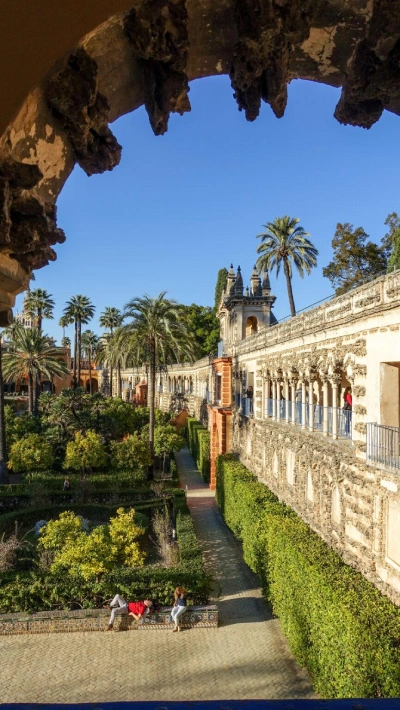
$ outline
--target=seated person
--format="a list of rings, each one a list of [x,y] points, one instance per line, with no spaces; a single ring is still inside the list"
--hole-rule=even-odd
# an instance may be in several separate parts
[[[111,614],[108,626],[106,631],[110,631],[113,630],[114,619],[116,615],[125,614],[132,616],[136,620],[138,621],[146,616],[149,612],[153,605],[152,601],[148,599],[143,600],[145,601],[128,602],[117,593],[110,604],[105,607],[111,609]]]

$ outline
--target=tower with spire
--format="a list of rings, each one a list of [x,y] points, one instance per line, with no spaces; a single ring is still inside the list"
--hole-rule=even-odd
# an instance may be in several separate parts
[[[276,299],[271,293],[271,287],[268,272],[264,272],[261,277],[255,265],[250,278],[250,286],[244,288],[240,265],[235,273],[232,263],[227,278],[226,286],[221,298],[219,309],[217,315],[220,321],[220,330],[225,352],[229,351],[230,345],[256,333],[262,328],[273,325],[278,322],[272,312],[272,308]]]

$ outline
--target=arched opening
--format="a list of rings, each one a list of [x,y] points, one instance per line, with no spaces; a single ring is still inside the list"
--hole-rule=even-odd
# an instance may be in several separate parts
[[[256,317],[254,316],[250,316],[247,318],[246,325],[246,337],[256,334],[258,330],[258,321]]]
[[[43,380],[41,384],[41,391],[44,392],[52,392],[54,391],[54,387],[51,381],[47,380]]]
[[[92,377],[91,379],[92,389],[92,394],[96,393],[99,391],[98,388],[98,381],[97,379]],[[86,382],[86,391],[89,392],[90,392],[90,382],[89,378]]]

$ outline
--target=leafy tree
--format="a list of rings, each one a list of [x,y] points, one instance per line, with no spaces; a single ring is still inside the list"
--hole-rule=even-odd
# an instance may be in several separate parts
[[[389,227],[389,230],[381,240],[383,250],[386,257],[389,260],[394,248],[395,235],[400,226],[400,219],[397,213],[393,212],[388,215],[386,219],[384,224]]]
[[[261,242],[256,251],[260,255],[257,261],[257,267],[260,271],[264,270],[269,271],[275,269],[278,277],[282,265],[286,280],[289,302],[292,316],[296,315],[292,286],[292,263],[296,268],[302,279],[305,271],[308,275],[317,262],[318,251],[307,237],[311,236],[299,225],[299,220],[286,215],[264,225],[266,232],[259,234],[256,238],[261,238]]]
[[[31,417],[28,413],[24,412],[17,415],[16,414],[10,405],[6,405],[4,409],[4,413],[6,434],[6,438],[8,449],[14,442],[18,441],[27,435],[33,433],[40,433],[40,423],[37,418]]]
[[[41,471],[49,469],[53,466],[54,459],[51,446],[40,434],[32,433],[19,440],[14,442],[11,446],[10,454],[8,464],[11,469],[16,472],[22,472]]]
[[[174,451],[179,451],[186,445],[183,437],[176,428],[170,425],[166,425],[164,426],[156,426],[154,434],[154,450],[156,455],[162,457]]]
[[[96,432],[90,430],[83,434],[78,431],[75,435],[74,440],[68,442],[66,449],[66,455],[64,465],[64,469],[80,470],[82,475],[87,471],[100,468],[105,465],[107,460],[103,444],[101,438]]]
[[[42,531],[39,543],[40,548],[52,551],[55,557],[51,567],[52,573],[65,570],[72,576],[80,575],[84,580],[98,579],[101,575],[117,566],[134,567],[142,567],[144,563],[145,553],[141,551],[137,540],[145,531],[135,523],[135,511],[131,509],[127,511],[120,507],[115,517],[111,519],[109,524],[96,527],[89,533],[85,532],[82,527],[82,519],[71,512],[67,511],[61,513],[58,520],[49,521]]]
[[[384,245],[380,247],[372,241],[366,241],[369,237],[362,227],[354,228],[351,223],[338,224],[332,241],[333,253],[333,259],[323,270],[323,276],[329,279],[337,295],[341,295],[351,289],[362,284],[368,279],[381,273],[387,268],[387,261]]]
[[[138,364],[144,361],[149,361],[148,403],[149,409],[149,445],[152,462],[154,458],[155,385],[156,381],[156,369],[157,363],[177,362],[183,357],[191,358],[194,349],[193,340],[186,325],[182,320],[180,308],[176,302],[166,298],[166,292],[161,292],[158,297],[152,298],[146,295],[142,298],[133,298],[125,307],[125,317],[131,319],[129,323],[120,329],[119,341],[121,350],[125,355],[125,364],[129,366]]]
[[[210,354],[216,354],[218,349],[218,343],[220,339],[220,326],[219,321],[215,315],[214,310],[210,307],[191,304],[190,306],[182,305],[180,307],[184,321],[188,330],[194,337],[196,353],[199,359]]]
[[[81,355],[81,332],[82,324],[87,324],[94,316],[95,309],[88,297],[81,295],[71,297],[64,309],[64,317],[71,323],[75,323],[74,340],[74,351],[73,374],[74,388],[80,385]]]
[[[24,310],[31,318],[35,319],[38,330],[41,331],[43,318],[53,319],[53,311],[55,303],[50,294],[45,290],[38,288],[27,293],[24,302]]]
[[[3,356],[3,372],[4,378],[7,382],[24,380],[28,380],[28,406],[30,414],[38,415],[38,400],[36,396],[34,405],[34,383],[42,378],[51,380],[55,377],[61,377],[69,372],[67,365],[63,359],[59,349],[50,343],[48,337],[43,335],[41,331],[35,328],[29,329],[22,328],[17,331],[9,351]]]
[[[91,369],[92,361],[99,349],[100,345],[100,339],[94,332],[90,330],[86,330],[82,335],[81,339],[83,354],[88,359],[89,377],[89,391],[92,395],[92,382]]]
[[[115,441],[111,443],[111,451],[112,463],[116,469],[128,471],[137,471],[142,474],[146,473],[151,462],[149,450],[147,442],[145,442],[135,434],[127,437],[121,441]]]
[[[400,268],[400,226],[395,231],[393,235],[393,249],[388,262],[388,266],[391,271],[395,270]]]
[[[114,307],[106,307],[102,314],[100,315],[99,322],[100,326],[108,330],[110,335],[112,335],[114,331],[122,325],[124,317],[120,310]],[[113,368],[112,358],[110,358],[110,396],[112,396],[112,390]],[[118,364],[118,379],[118,383],[120,383],[120,364]]]
[[[225,267],[218,271],[217,280],[215,290],[215,297],[214,314],[218,311],[221,300],[222,294],[225,289],[227,281],[228,272]]]

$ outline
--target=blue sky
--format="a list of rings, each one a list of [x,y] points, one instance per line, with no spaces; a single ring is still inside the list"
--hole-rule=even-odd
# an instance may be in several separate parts
[[[121,308],[133,297],[167,290],[170,297],[187,304],[213,305],[216,276],[220,267],[240,264],[246,285],[255,260],[258,234],[266,222],[284,214],[298,217],[320,252],[317,270],[303,280],[294,276],[294,297],[299,310],[331,294],[330,282],[322,277],[322,267],[331,260],[331,242],[337,222],[349,222],[364,228],[375,242],[385,234],[384,221],[389,212],[400,211],[398,168],[400,155],[399,118],[387,112],[370,131],[340,125],[332,116],[340,91],[316,83],[295,81],[289,86],[289,101],[284,119],[277,120],[268,105],[263,104],[259,119],[249,124],[237,109],[227,76],[197,80],[190,85],[192,112],[181,117],[172,115],[166,136],[154,137],[144,108],[116,121],[111,127],[123,147],[121,164],[112,172],[88,178],[77,166],[58,199],[58,222],[68,236],[65,244],[57,246],[58,260],[36,273],[35,287],[46,288],[56,300],[55,319],[44,323],[44,330],[60,340],[58,321],[68,297],[81,293],[89,296],[96,306],[96,317],[88,327],[99,332],[98,315],[107,305]],[[277,297],[274,312],[279,319],[290,313],[283,275],[278,280],[271,278],[273,292]],[[21,295],[16,303],[21,308]]]

